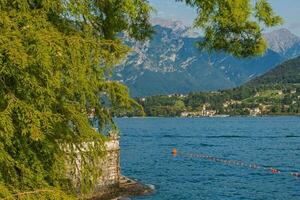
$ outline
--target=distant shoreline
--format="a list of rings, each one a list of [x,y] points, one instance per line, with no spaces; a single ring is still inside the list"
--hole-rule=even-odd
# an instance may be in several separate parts
[[[172,116],[147,116],[143,117],[139,116],[131,117],[113,117],[116,119],[124,119],[128,118],[133,119],[138,118],[136,119],[150,118],[154,118],[152,119],[159,118],[181,118],[185,119],[192,118],[226,118],[243,117],[255,118],[264,117],[300,117],[300,113],[298,114],[279,114],[261,115],[252,116],[250,115],[230,115],[225,117],[215,116],[204,116],[194,117],[196,116],[190,117]]]

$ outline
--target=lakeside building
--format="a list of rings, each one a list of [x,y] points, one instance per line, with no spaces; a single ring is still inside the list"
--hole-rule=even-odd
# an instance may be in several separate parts
[[[223,103],[223,107],[226,108],[230,106],[231,105],[235,105],[243,103],[240,101],[234,100],[230,100],[228,101],[227,101]]]
[[[181,117],[210,117],[216,115],[217,111],[215,110],[208,109],[206,108],[210,105],[208,104],[204,104],[201,110],[192,112],[185,111],[181,113]]]
[[[169,94],[168,96],[169,98],[173,97],[177,97],[184,98],[188,96],[189,95],[179,94],[175,93],[173,94]]]
[[[261,109],[257,107],[258,108],[249,109],[250,115],[253,116],[261,115],[262,113]]]

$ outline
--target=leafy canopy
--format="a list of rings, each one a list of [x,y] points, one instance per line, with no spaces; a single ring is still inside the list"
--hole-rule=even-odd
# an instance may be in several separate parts
[[[104,131],[108,128],[115,128],[111,115],[111,111],[131,108],[136,103],[129,97],[127,87],[108,79],[115,65],[121,61],[130,50],[118,37],[119,33],[126,32],[129,36],[138,40],[145,40],[151,35],[152,29],[149,20],[152,9],[147,1],[142,0],[0,0],[0,197],[13,198],[16,193],[20,198],[39,199],[72,198],[74,191],[72,179],[67,175],[67,171],[76,172],[75,159],[79,154],[82,160],[82,171],[79,184],[81,193],[87,193],[93,189],[93,185],[99,175],[97,168],[97,159],[104,155]],[[272,26],[280,22],[280,18],[274,15],[270,6],[265,0],[258,0],[254,8],[249,0],[185,0],[187,4],[196,8],[199,14],[195,22],[195,26],[204,29],[206,35],[204,41],[200,42],[203,47],[215,50],[230,52],[237,56],[251,56],[261,54],[265,49],[265,43],[262,37],[259,22],[263,22],[266,26]],[[87,115],[94,109],[100,133],[94,131]],[[91,144],[89,152],[80,151],[83,144]],[[63,147],[74,147],[67,150]],[[60,195],[60,191],[64,191],[64,195]],[[178,106],[182,106],[179,101]]]
[[[146,2],[137,0],[115,1],[65,0],[0,0],[0,131],[0,186],[14,193],[52,187],[68,191],[72,190],[72,184],[66,172],[65,160],[69,160],[71,168],[75,168],[76,149],[80,149],[80,145],[93,141],[90,153],[81,152],[83,171],[80,186],[82,192],[88,192],[97,178],[96,157],[103,155],[104,150],[103,143],[105,138],[91,127],[87,114],[93,109],[98,120],[98,127],[104,128],[112,124],[110,109],[120,108],[127,109],[135,102],[129,98],[126,86],[106,80],[114,65],[122,60],[129,50],[115,35],[122,31],[127,31],[133,38],[142,39],[150,34],[149,16],[150,8]],[[69,152],[64,151],[61,145],[74,145],[78,148]],[[68,169],[74,171],[77,169]]]
[[[204,40],[199,42],[199,46],[209,50],[224,51],[232,54],[238,57],[246,57],[257,56],[263,54],[268,46],[262,34],[262,26],[271,27],[282,23],[282,19],[274,13],[271,6],[267,0],[187,0],[176,0],[185,2],[189,5],[197,9],[198,15],[194,22],[194,26],[203,30],[205,35]]]

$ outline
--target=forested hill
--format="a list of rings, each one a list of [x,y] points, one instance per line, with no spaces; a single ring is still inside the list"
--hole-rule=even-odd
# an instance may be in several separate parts
[[[300,56],[296,58],[285,62],[263,75],[254,79],[246,84],[248,86],[253,86],[260,85],[265,84],[263,85],[271,84],[275,84],[296,83],[300,83]]]
[[[284,62],[265,74],[241,86],[233,89],[222,90],[215,92],[195,92],[187,95],[179,94],[152,96],[144,98],[137,98],[138,102],[143,106],[147,116],[208,116],[221,114],[230,115],[281,115],[300,114],[300,56],[291,60]]]

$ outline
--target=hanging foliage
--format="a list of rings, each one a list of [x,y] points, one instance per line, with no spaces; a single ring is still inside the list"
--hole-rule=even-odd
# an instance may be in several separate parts
[[[267,43],[263,36],[263,27],[271,27],[282,23],[282,19],[274,13],[271,6],[267,0],[176,0],[179,1],[184,1],[189,5],[197,9],[198,15],[194,22],[194,26],[203,30],[204,32],[204,39],[198,43],[200,48],[206,48],[204,49],[230,53],[237,57],[250,57],[262,55],[267,50]]]
[[[65,0],[0,0],[0,124],[0,197],[22,193],[30,199],[35,197],[39,200],[44,194],[46,199],[54,192],[43,192],[46,188],[54,187],[55,191],[59,190],[73,192],[72,183],[67,174],[66,163],[66,159],[72,164],[80,154],[82,162],[82,175],[80,187],[82,193],[89,193],[98,175],[95,160],[104,154],[104,145],[105,137],[97,132],[92,128],[87,115],[93,108],[98,119],[98,127],[114,127],[110,113],[112,107],[127,109],[135,102],[129,97],[127,88],[120,84],[106,79],[115,64],[121,61],[130,49],[116,38],[117,33],[128,31],[131,36],[141,40],[149,35],[151,26],[148,22],[150,7],[145,1],[126,0],[125,4],[115,1]],[[83,144],[93,144],[88,152],[78,152]],[[65,150],[62,146],[76,146]],[[104,98],[109,100],[110,105],[106,105]],[[67,167],[77,167],[74,164]],[[41,192],[31,192],[37,190]]]

